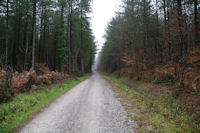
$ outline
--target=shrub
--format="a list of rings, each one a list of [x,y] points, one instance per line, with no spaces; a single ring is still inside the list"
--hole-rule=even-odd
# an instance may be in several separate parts
[[[0,88],[4,86],[6,83],[7,78],[6,75],[6,71],[2,70],[0,72]]]
[[[8,100],[11,96],[13,94],[15,94],[23,92],[27,92],[33,89],[35,89],[38,87],[36,86],[44,85],[48,85],[53,83],[57,83],[67,78],[68,80],[70,77],[68,74],[64,75],[61,73],[57,71],[50,71],[50,69],[44,64],[36,64],[35,70],[25,71],[21,73],[17,72],[17,71],[13,73],[14,72],[6,73],[4,70],[0,71],[0,102]]]
[[[178,75],[178,71],[180,70],[180,65],[178,63],[174,62],[169,62],[164,65],[165,66],[155,67],[154,71],[155,69],[155,73],[156,77],[162,77],[164,79],[168,78],[171,79],[177,79]]]
[[[11,88],[8,86],[7,76],[6,71],[2,70],[0,72],[0,102],[3,101],[5,101],[11,98],[12,92]]]
[[[32,76],[35,72],[32,70],[28,71],[30,72],[25,72],[21,73],[15,72],[12,76],[10,80],[9,78],[9,87],[12,88],[14,93],[24,92],[28,90],[26,89],[30,89],[32,82]]]
[[[12,95],[12,89],[10,88],[6,85],[4,87],[3,85],[0,89],[0,103],[6,101],[10,99]]]
[[[48,67],[45,66],[45,64],[36,64],[36,68],[35,66],[36,70],[35,68],[36,73],[37,74],[33,75],[33,77],[35,84],[40,85],[46,84],[46,85],[56,82],[63,80],[65,78],[64,75],[63,75],[59,72],[58,71],[54,72],[55,71],[50,71]]]

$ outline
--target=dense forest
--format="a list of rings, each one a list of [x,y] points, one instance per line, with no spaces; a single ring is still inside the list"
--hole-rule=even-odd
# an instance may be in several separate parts
[[[95,51],[95,47],[94,38],[91,31],[90,26],[88,14],[91,12],[91,0],[1,0],[0,5],[0,68],[5,70],[8,69],[20,71],[29,70],[31,67],[33,70],[36,63],[44,63],[52,70],[58,70],[61,72],[70,73],[90,71],[91,67],[93,63]]]
[[[31,91],[41,85],[47,85],[59,82],[65,79],[70,79],[70,75],[77,76],[81,76],[86,73],[91,71],[95,56],[96,48],[95,43],[90,24],[91,0],[1,0],[0,3],[0,102],[9,100],[13,96],[18,93]]]
[[[198,0],[124,0],[122,9],[111,21],[107,27],[107,29],[105,37],[106,41],[100,56],[100,69],[109,72],[114,72],[120,76],[124,75],[133,78],[157,82],[169,81],[174,85],[180,88],[186,88],[187,91],[196,91],[200,89],[200,37],[199,33],[200,31],[199,27],[200,23],[199,21],[200,3]]]
[[[200,133],[200,0],[0,0],[0,133],[27,132],[112,132],[167,133]],[[121,1],[120,6],[114,16],[110,21],[105,28],[105,36],[102,35],[102,28],[114,12],[116,4]],[[100,43],[105,40],[102,50],[96,43]]]

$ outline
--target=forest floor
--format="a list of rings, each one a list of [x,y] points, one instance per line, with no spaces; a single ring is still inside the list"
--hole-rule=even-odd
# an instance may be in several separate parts
[[[45,107],[46,107],[58,97],[63,94],[69,90],[73,87],[89,77],[91,75],[89,74],[86,75],[77,79],[65,80],[61,83],[52,85],[45,86],[41,86],[37,88],[33,91],[25,93],[22,93],[17,95],[10,101],[9,102],[0,104],[0,133],[10,133],[16,131],[20,127],[27,123],[29,121],[36,115]]]
[[[127,78],[119,78],[111,74],[101,73],[102,75],[113,87],[114,92],[117,93],[122,105],[127,111],[129,116],[132,120],[136,121],[138,126],[137,131],[143,133],[143,132],[148,133],[148,132],[155,133],[159,132],[170,133],[186,133],[184,132],[193,133],[200,132],[200,122],[199,118],[200,108],[199,106],[194,106],[194,102],[200,97],[196,94],[192,95],[192,94],[186,95],[188,94],[182,94],[182,96],[175,97],[172,90],[168,87],[164,85],[160,84],[154,84],[141,81],[130,80]],[[191,101],[192,98],[194,101]],[[188,97],[190,97],[189,99],[188,101]]]

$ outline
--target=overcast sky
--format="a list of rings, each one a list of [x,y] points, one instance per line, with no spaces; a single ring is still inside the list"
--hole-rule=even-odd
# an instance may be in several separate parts
[[[119,10],[119,6],[121,2],[121,0],[93,0],[92,5],[92,10],[93,8],[91,23],[92,28],[95,38],[95,39],[98,43],[96,44],[101,46],[98,46],[98,48],[102,47],[102,46],[105,41],[103,37],[105,33],[105,29],[108,23],[111,19],[111,18],[115,16],[115,12]]]

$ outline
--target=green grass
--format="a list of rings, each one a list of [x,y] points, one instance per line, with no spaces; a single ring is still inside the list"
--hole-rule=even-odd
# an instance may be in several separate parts
[[[32,93],[28,93],[20,94],[13,98],[13,100],[7,103],[1,104],[0,107],[0,133],[10,133],[16,131],[20,125],[33,115],[44,107],[49,103],[75,86],[90,76],[91,75],[86,75],[76,80],[69,80],[60,86],[56,85],[52,85],[48,87],[42,87],[38,88]]]
[[[154,92],[149,90],[145,83],[140,82],[139,85],[136,85],[131,87],[125,84],[122,79],[117,78],[114,76],[103,73],[101,73],[106,80],[111,83],[115,92],[119,94],[117,95],[122,99],[123,99],[122,105],[125,107],[132,116],[130,117],[134,120],[137,121],[139,129],[137,130],[140,132],[148,132],[146,128],[146,126],[152,126],[154,132],[171,133],[195,133],[200,132],[200,124],[199,117],[195,119],[192,115],[188,115],[185,111],[183,107],[179,106],[175,99],[171,95],[166,92],[159,92],[159,90],[158,90]],[[131,107],[126,104],[123,103],[125,101],[130,104],[131,104]],[[164,89],[160,89],[160,91],[165,91]],[[134,83],[137,84],[139,83]],[[130,112],[135,112],[133,113]]]

